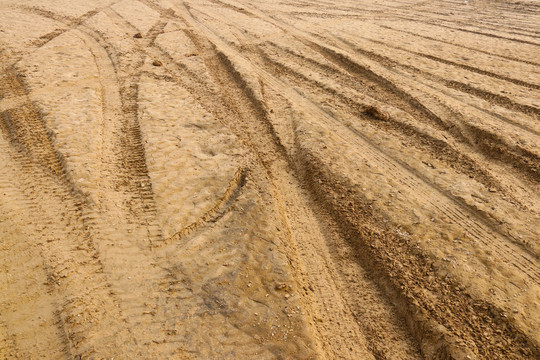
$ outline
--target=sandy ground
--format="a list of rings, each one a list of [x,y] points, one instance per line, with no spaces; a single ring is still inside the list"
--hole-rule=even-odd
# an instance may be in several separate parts
[[[540,349],[540,2],[533,0],[410,1],[406,0],[296,0],[292,1],[202,0],[43,0],[0,0],[0,359],[539,359]]]

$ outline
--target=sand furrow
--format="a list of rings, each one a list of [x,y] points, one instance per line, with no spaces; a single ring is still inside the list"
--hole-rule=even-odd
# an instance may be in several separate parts
[[[539,244],[540,116],[539,7],[532,1],[449,0],[330,1],[162,0],[30,1],[0,0],[0,280],[0,358],[107,359],[536,359],[540,354],[539,319],[540,279]]]

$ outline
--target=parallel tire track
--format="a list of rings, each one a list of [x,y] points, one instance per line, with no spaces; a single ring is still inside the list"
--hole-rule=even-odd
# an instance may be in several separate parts
[[[38,259],[38,267],[29,265],[14,279],[0,276],[0,287],[18,286],[13,302],[2,294],[0,302],[14,308],[14,317],[0,316],[0,356],[87,358],[235,358],[239,356],[265,358],[294,356],[354,359],[534,359],[540,356],[534,298],[540,290],[540,267],[537,244],[530,244],[538,234],[534,191],[540,183],[540,156],[537,145],[539,109],[533,96],[540,88],[532,76],[522,77],[492,66],[460,61],[460,44],[419,33],[433,26],[471,37],[466,50],[475,51],[476,39],[503,41],[505,46],[481,53],[511,61],[522,70],[539,66],[529,55],[494,54],[498,49],[537,48],[536,7],[517,3],[493,4],[472,9],[458,0],[449,2],[394,0],[384,3],[333,2],[324,0],[253,4],[244,0],[167,1],[163,0],[114,1],[75,17],[49,4],[11,8],[59,23],[59,27],[29,43],[0,58],[0,197],[14,201],[0,206],[0,228],[22,224],[29,211],[28,239],[0,242],[1,255]],[[206,197],[207,206],[182,229],[171,223],[173,235],[165,239],[160,225],[168,210],[190,208],[170,204],[197,200],[170,197],[185,170],[198,180],[198,169],[185,169],[183,155],[218,162],[214,149],[194,150],[207,130],[183,138],[181,123],[199,128],[192,116],[195,108],[227,132],[223,142],[232,141],[247,154],[221,193]],[[47,126],[57,106],[85,101],[76,95],[43,101],[21,74],[19,59],[35,52],[90,57],[88,73],[75,66],[53,86],[85,89],[93,114],[85,119],[96,136],[70,153],[69,115],[54,119],[58,135]],[[24,312],[39,300],[50,304],[43,329],[50,342],[31,345],[27,335],[39,328]],[[162,118],[146,96],[157,92],[170,101],[181,87],[184,104]],[[402,30],[423,44],[417,48],[400,46],[399,22],[414,20],[420,30]],[[344,28],[362,20],[350,29],[386,29],[392,35],[358,39]],[[175,173],[155,165],[154,155],[174,158]],[[0,269],[19,269],[13,259],[0,260]],[[35,280],[38,286],[25,293],[27,304],[16,303]],[[79,45],[62,48],[62,36]],[[446,45],[452,45],[454,57],[445,58]],[[26,76],[37,82],[38,69]],[[511,88],[505,90],[489,88],[498,84]],[[167,128],[163,142],[157,133]],[[186,116],[176,124],[173,116]],[[175,177],[172,187],[166,177]]]
[[[440,204],[430,203],[431,206],[437,207],[451,218],[453,218],[453,222],[457,224],[462,224],[469,229],[469,234],[481,241],[486,245],[491,245],[494,240],[487,240],[485,236],[494,239],[485,228],[479,227],[475,223],[468,220],[466,215],[461,210],[455,209],[453,205],[448,204],[444,205]],[[262,71],[255,70],[256,73],[278,89],[283,93],[284,93],[296,103],[306,103],[304,99],[300,100],[297,94],[287,90],[276,80],[273,79]],[[396,180],[409,187],[417,190],[422,187],[412,176],[402,176],[405,174],[400,174]],[[499,248],[505,255],[514,258],[513,251],[504,250],[505,243],[498,240],[496,241],[504,246]],[[380,156],[370,152],[372,157],[382,165],[389,160],[385,159]],[[228,48],[223,43],[212,36],[211,41],[224,51],[223,49]],[[534,261],[528,264],[532,266],[528,271],[523,268],[534,279],[537,272],[534,267]],[[516,266],[521,266],[522,260],[518,255],[513,262]],[[310,115],[316,118],[322,116],[328,119],[327,115],[320,114],[315,111]],[[392,171],[387,172],[392,173],[399,172],[398,167],[390,164],[387,164],[392,167]],[[358,143],[359,147],[366,150],[368,149]],[[205,33],[208,37],[208,32],[206,29]],[[426,199],[431,197],[426,195]],[[240,61],[244,64],[243,60]]]

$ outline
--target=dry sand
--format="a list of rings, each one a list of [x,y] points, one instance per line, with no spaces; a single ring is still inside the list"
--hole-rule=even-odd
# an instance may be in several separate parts
[[[0,359],[539,359],[540,347],[540,2],[533,0],[376,1],[114,0],[0,0]]]

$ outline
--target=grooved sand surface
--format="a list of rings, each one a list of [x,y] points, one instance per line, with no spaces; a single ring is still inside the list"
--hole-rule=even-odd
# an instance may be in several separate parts
[[[540,2],[533,0],[408,1],[404,0],[283,1],[209,0],[0,1],[0,359],[539,359],[540,351]]]

